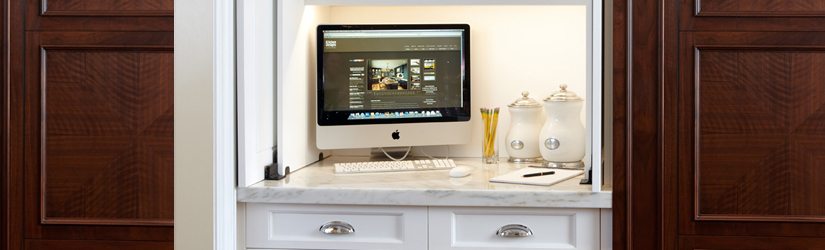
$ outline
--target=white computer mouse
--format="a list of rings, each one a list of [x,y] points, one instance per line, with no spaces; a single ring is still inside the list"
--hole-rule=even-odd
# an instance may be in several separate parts
[[[471,167],[460,165],[455,166],[457,167],[452,168],[449,172],[450,177],[454,178],[458,178],[465,177],[470,175],[472,171]]]

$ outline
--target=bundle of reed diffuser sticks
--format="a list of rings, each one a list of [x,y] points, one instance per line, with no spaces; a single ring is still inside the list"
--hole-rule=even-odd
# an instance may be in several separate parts
[[[498,107],[494,108],[482,108],[480,109],[484,127],[482,146],[482,156],[484,163],[490,164],[498,162],[498,151],[496,147],[496,134],[499,112],[499,108]]]

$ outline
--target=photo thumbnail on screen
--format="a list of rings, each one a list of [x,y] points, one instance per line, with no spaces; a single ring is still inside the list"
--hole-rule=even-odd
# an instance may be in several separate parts
[[[369,61],[369,65],[367,89],[372,91],[389,90],[405,90],[409,89],[410,73],[409,60],[405,59],[374,59]]]

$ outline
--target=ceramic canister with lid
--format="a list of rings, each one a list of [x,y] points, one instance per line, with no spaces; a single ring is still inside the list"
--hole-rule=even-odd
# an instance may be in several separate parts
[[[539,145],[538,138],[541,127],[544,120],[541,103],[529,97],[529,92],[525,91],[519,99],[508,105],[508,109],[511,116],[511,123],[506,138],[505,146],[508,154],[510,162],[538,162],[542,161]]]
[[[584,165],[582,161],[585,155],[585,129],[580,118],[580,114],[583,107],[583,99],[571,91],[566,90],[568,85],[562,84],[559,91],[552,94],[544,100],[545,111],[547,119],[539,135],[540,151],[543,158],[547,161],[545,164],[551,167],[572,168],[583,168]]]

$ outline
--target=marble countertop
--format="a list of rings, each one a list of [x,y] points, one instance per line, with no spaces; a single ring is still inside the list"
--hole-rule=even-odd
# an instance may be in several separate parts
[[[483,165],[478,158],[454,158],[455,163],[473,168],[471,175],[463,178],[450,178],[447,170],[438,170],[403,172],[358,174],[334,174],[333,164],[337,162],[346,162],[367,161],[367,157],[334,156],[294,172],[284,179],[276,181],[262,181],[247,187],[239,188],[237,192],[238,202],[271,203],[372,205],[447,206],[535,207],[592,208],[610,208],[612,192],[591,192],[591,185],[579,185],[582,175],[550,186],[538,186],[496,183],[489,183],[489,178],[528,166],[524,164],[514,164],[505,162],[495,165]]]

